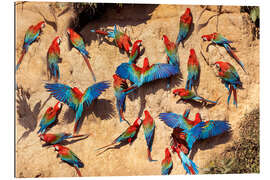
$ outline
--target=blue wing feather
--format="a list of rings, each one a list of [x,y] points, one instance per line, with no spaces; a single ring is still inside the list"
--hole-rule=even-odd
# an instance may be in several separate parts
[[[207,122],[203,128],[201,133],[199,137],[199,139],[207,139],[207,138],[219,135],[230,130],[230,124],[226,121],[217,121],[211,120]]]

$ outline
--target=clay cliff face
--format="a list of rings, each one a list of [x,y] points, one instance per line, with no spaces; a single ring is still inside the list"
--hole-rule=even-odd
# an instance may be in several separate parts
[[[244,114],[259,106],[259,40],[252,41],[252,25],[246,13],[240,13],[240,7],[223,7],[223,12],[218,19],[218,31],[234,43],[231,45],[237,49],[237,55],[245,65],[248,74],[244,73],[240,66],[228,55],[223,47],[210,46],[207,53],[206,48],[209,42],[203,42],[200,37],[204,34],[209,34],[217,30],[217,17],[207,20],[216,13],[217,8],[214,6],[204,12],[198,23],[203,24],[209,21],[199,32],[193,31],[191,36],[185,42],[185,47],[179,46],[180,67],[182,74],[182,81],[176,78],[172,79],[172,88],[166,89],[166,80],[158,81],[142,87],[127,97],[125,117],[131,124],[139,115],[144,118],[143,111],[148,110],[154,119],[156,124],[155,138],[153,143],[152,157],[159,161],[151,162],[147,161],[147,147],[142,128],[132,146],[127,145],[119,149],[112,149],[96,157],[96,149],[110,143],[127,128],[127,124],[119,121],[115,105],[114,91],[112,87],[102,94],[97,101],[88,108],[83,115],[84,119],[80,132],[82,134],[91,133],[91,137],[66,145],[86,164],[81,170],[82,176],[111,176],[134,175],[159,175],[161,170],[161,161],[164,157],[164,149],[169,146],[171,129],[158,119],[158,115],[162,112],[173,112],[182,114],[186,108],[191,108],[190,116],[193,120],[195,113],[200,112],[204,120],[228,120],[232,128],[231,136],[225,135],[214,138],[195,144],[191,156],[198,167],[203,168],[208,160],[222,152],[233,140],[238,138],[238,126]],[[53,106],[57,101],[53,98],[49,98],[49,93],[45,90],[44,85],[48,80],[46,65],[46,57],[47,51],[53,39],[58,35],[62,36],[61,53],[62,61],[59,65],[60,71],[60,83],[76,86],[83,91],[89,86],[94,83],[90,73],[81,55],[73,48],[69,51],[65,32],[70,20],[74,19],[74,14],[70,11],[55,19],[51,12],[48,3],[26,3],[16,6],[16,61],[19,57],[25,33],[29,26],[43,20],[42,14],[48,21],[57,24],[57,33],[52,26],[47,24],[39,42],[32,44],[16,74],[17,86],[24,89],[17,91],[16,104],[16,177],[64,177],[77,176],[76,171],[71,167],[57,158],[53,148],[43,148],[36,133],[41,118],[49,106]],[[140,38],[146,50],[137,62],[141,67],[144,57],[148,57],[151,64],[159,62],[166,62],[165,50],[161,35],[166,35],[174,42],[178,34],[179,18],[188,6],[191,10],[194,24],[203,8],[199,6],[177,5],[153,5],[133,6],[129,5],[118,12],[114,10],[108,12],[99,19],[91,22],[80,31],[84,38],[91,57],[90,62],[95,73],[98,81],[109,80],[112,85],[114,71],[118,65],[128,60],[127,55],[121,53],[117,47],[105,42],[100,44],[95,34],[90,32],[90,29],[105,27],[112,28],[116,24],[127,29],[127,33],[133,42]],[[172,89],[184,87],[187,75],[187,63],[190,47],[195,49],[201,68],[200,82],[197,94],[212,100],[220,98],[218,104],[210,108],[181,103],[177,103],[178,98],[173,97]],[[218,60],[223,60],[232,64],[238,70],[244,89],[238,90],[238,109],[231,103],[227,106],[228,91],[216,75],[214,68],[206,63],[213,63]],[[48,132],[72,132],[75,113],[65,104],[58,118],[60,122]],[[177,155],[173,153],[172,157],[174,165],[171,174],[186,174]],[[206,60],[201,56],[200,49],[205,56]],[[55,9],[56,13],[61,10]]]

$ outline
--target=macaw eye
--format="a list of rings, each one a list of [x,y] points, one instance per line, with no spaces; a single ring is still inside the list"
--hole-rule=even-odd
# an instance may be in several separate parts
[[[41,28],[44,28],[45,27],[45,23],[44,22],[41,26]]]
[[[219,64],[216,64],[216,67],[219,71],[220,69],[220,68]]]
[[[142,120],[140,118],[137,122],[139,123],[137,124],[141,124],[142,122]]]

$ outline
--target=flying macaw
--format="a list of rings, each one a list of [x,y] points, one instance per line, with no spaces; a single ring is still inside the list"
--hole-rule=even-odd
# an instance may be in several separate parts
[[[57,81],[60,77],[59,69],[58,64],[60,61],[61,60],[60,55],[60,48],[59,46],[61,42],[61,39],[58,35],[53,41],[47,53],[47,68],[50,74],[49,79],[53,78],[52,77]]]
[[[74,128],[74,134],[76,133],[79,122],[79,120],[82,114],[84,105],[89,106],[90,106],[92,102],[100,96],[102,92],[109,88],[109,83],[106,81],[101,81],[103,82],[96,83],[93,85],[88,87],[83,93],[76,87],[71,88],[67,85],[61,84],[60,83],[50,84],[49,83],[45,84],[45,88],[50,92],[50,94],[58,100],[66,104],[76,112],[76,116]]]
[[[211,120],[203,122],[199,113],[197,113],[194,122],[186,118],[188,117],[183,117],[182,115],[173,113],[160,113],[159,118],[167,125],[172,128],[191,129],[195,127],[199,124],[203,124],[202,128],[199,134],[197,139],[207,139],[207,138],[219,135],[230,130],[230,125],[228,122],[224,121],[215,120]]]
[[[221,61],[217,61],[215,64],[219,72],[218,75],[223,81],[225,85],[225,86],[228,90],[229,91],[229,95],[227,101],[228,105],[230,100],[231,94],[233,92],[234,99],[233,103],[237,108],[237,94],[236,89],[242,87],[242,83],[240,80],[240,78],[236,70],[230,63]]]
[[[212,41],[214,43],[224,47],[231,57],[236,60],[236,61],[241,67],[244,71],[245,73],[246,71],[244,67],[244,65],[236,55],[232,49],[230,45],[231,42],[232,44],[232,41],[227,40],[224,36],[219,33],[215,32],[214,33],[207,35],[203,35],[201,38],[205,41]]]
[[[148,58],[144,58],[144,63],[142,68],[139,67],[135,64],[123,63],[119,66],[117,67],[116,74],[120,76],[121,78],[130,80],[130,81],[134,83],[134,84],[124,91],[129,91],[130,89],[137,88],[141,86],[146,83],[159,79],[163,79],[177,74],[178,72],[177,67],[170,64],[165,64],[161,63],[153,64],[150,67],[149,63]]]
[[[23,44],[21,56],[18,61],[16,67],[16,71],[17,71],[21,63],[24,56],[27,52],[30,45],[34,42],[38,40],[40,35],[41,35],[42,31],[42,30],[45,26],[45,22],[43,21],[42,21],[35,25],[36,26],[31,25],[26,32],[24,39],[24,44]]]
[[[199,63],[196,56],[195,51],[194,49],[190,49],[190,53],[187,66],[188,68],[188,75],[187,79],[186,86],[185,88],[189,90],[191,90],[195,85],[197,81],[198,83],[199,77]]]
[[[173,167],[173,162],[171,156],[171,154],[168,148],[166,148],[165,151],[165,158],[162,160],[161,165],[162,166],[161,173],[163,175],[169,175]]]
[[[130,126],[119,136],[110,144],[103,147],[97,149],[97,150],[101,150],[102,149],[113,145],[117,143],[126,142],[127,142],[131,145],[132,143],[135,139],[139,130],[140,126],[142,122],[143,121],[139,118],[137,118],[131,126]]]
[[[90,58],[89,53],[86,49],[85,46],[84,42],[82,37],[72,29],[70,28],[68,28],[67,33],[69,37],[70,41],[75,48],[81,53],[88,67],[88,68],[90,71],[92,75],[94,81],[96,82],[96,78],[94,73],[92,69],[88,59]]]
[[[177,147],[173,146],[171,146],[173,152],[176,152],[178,156],[181,161],[184,168],[188,174],[193,174],[191,175],[198,174],[198,169],[196,168],[198,168],[194,162],[188,158],[186,154],[188,153],[184,153],[181,148],[182,147],[184,146],[180,146],[180,145],[179,143]]]
[[[179,31],[175,45],[176,43],[177,47],[180,43],[181,41],[182,43],[183,46],[183,40],[187,37],[188,33],[190,30],[192,23],[192,17],[190,9],[191,8],[187,8],[185,12],[180,18]]]
[[[113,38],[115,42],[115,43],[120,49],[124,48],[124,49],[128,55],[129,53],[130,47],[132,44],[132,43],[129,36],[126,34],[122,32],[117,29],[116,25],[114,25],[114,29],[113,31],[111,30],[106,31],[98,30],[91,30],[89,31],[94,32],[98,34],[108,36],[106,37]]]
[[[178,95],[182,98],[179,100],[194,100],[205,102],[205,103],[208,102],[215,104],[218,102],[216,101],[212,101],[196,95],[193,91],[183,88],[179,88],[181,89],[177,89],[173,90],[173,93],[175,96]]]
[[[142,123],[144,131],[145,138],[147,143],[148,149],[148,160],[151,161],[156,161],[152,159],[151,154],[153,141],[155,129],[155,123],[149,112],[146,109],[144,112],[145,116],[145,118]]]
[[[139,59],[140,53],[140,47],[142,46],[141,41],[142,43],[142,40],[139,40],[135,41],[131,49],[131,52],[129,56],[129,62],[130,64],[134,63],[135,65],[137,62],[138,57]]]
[[[114,92],[116,99],[116,105],[118,112],[120,120],[120,122],[125,121],[129,124],[127,120],[125,119],[124,114],[126,107],[125,105],[126,95],[136,89],[132,89],[132,90],[125,92],[121,92],[129,87],[125,79],[120,78],[117,74],[114,74],[113,77],[114,80],[113,85],[115,93]]]
[[[44,134],[47,128],[48,127],[54,123],[55,123],[57,119],[56,119],[58,114],[59,114],[62,104],[59,102],[57,102],[53,108],[51,107],[48,108],[42,118],[40,122],[40,128],[37,133],[40,134],[38,133]]]
[[[58,144],[54,144],[56,145],[53,145],[55,149],[55,151],[58,151],[58,155],[60,156],[61,160],[67,163],[75,168],[78,175],[79,176],[81,177],[82,176],[80,170],[78,169],[84,167],[84,165],[82,161],[78,158],[76,154],[72,152],[69,148],[62,146]]]
[[[45,141],[45,145],[48,145],[46,144],[51,145],[58,144],[65,140],[66,139],[80,137],[85,136],[83,135],[73,135],[69,133],[62,133],[52,134],[48,133],[46,134],[42,134],[39,136],[41,140]]]
[[[199,137],[202,131],[203,125],[204,127],[204,122],[201,122],[197,124],[194,126],[190,125],[187,123],[186,122],[182,115],[180,115],[173,113],[160,113],[159,116],[160,119],[168,126],[172,128],[181,128],[185,134],[185,139],[188,145],[188,148],[191,149],[194,143]]]
[[[178,71],[180,71],[179,68],[179,60],[178,51],[177,47],[174,42],[171,42],[166,35],[163,35],[163,39],[162,37],[165,47],[165,51],[167,55],[167,57],[168,63],[174,65],[178,67]]]

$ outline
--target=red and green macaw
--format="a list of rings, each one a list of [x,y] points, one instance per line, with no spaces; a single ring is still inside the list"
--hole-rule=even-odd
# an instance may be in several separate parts
[[[202,128],[199,134],[197,139],[206,139],[211,137],[216,136],[229,131],[230,129],[230,125],[227,121],[211,120],[203,122],[201,118],[200,113],[197,113],[194,121],[189,120],[187,116],[183,117],[182,115],[173,113],[160,113],[159,118],[168,126],[172,128],[190,129],[195,128],[198,124],[202,124]]]
[[[44,134],[47,128],[51,125],[56,122],[57,118],[57,116],[59,113],[61,109],[62,104],[59,102],[57,102],[53,108],[51,107],[48,108],[42,118],[40,122],[40,128],[37,133],[39,133]]]
[[[67,33],[69,37],[69,39],[71,43],[82,55],[88,67],[88,68],[90,71],[92,75],[94,81],[96,82],[96,78],[94,73],[92,69],[88,59],[90,58],[89,53],[86,49],[85,46],[84,42],[82,37],[72,29],[70,28],[68,28]]]
[[[171,42],[166,35],[163,35],[163,38],[162,38],[164,42],[165,46],[165,50],[167,55],[167,60],[168,64],[170,64],[176,67],[177,71],[178,71],[177,73],[181,72],[180,71],[179,66],[179,59],[177,45],[176,47],[175,43]],[[167,88],[171,87],[170,86],[170,78],[167,83]]]
[[[233,103],[237,108],[237,94],[236,89],[242,87],[242,83],[240,80],[240,78],[236,70],[230,63],[221,61],[217,61],[215,64],[219,72],[218,71],[218,76],[222,79],[224,83],[226,88],[228,89],[229,93],[229,94],[227,101],[228,105],[231,97],[231,93],[233,92],[234,99]]]
[[[180,18],[179,31],[175,45],[176,43],[177,47],[180,43],[181,41],[182,43],[183,46],[183,41],[187,36],[189,31],[190,31],[192,23],[192,17],[191,13],[190,8],[187,8],[185,12]]]
[[[129,36],[123,32],[122,32],[118,30],[116,25],[114,25],[114,29],[113,31],[111,30],[106,31],[100,30],[91,30],[89,31],[94,32],[98,34],[108,36],[106,37],[113,38],[115,42],[115,43],[120,49],[124,49],[128,55],[129,53],[130,47],[132,44],[132,43]]]
[[[138,57],[139,59],[140,53],[140,47],[142,46],[141,41],[142,43],[142,40],[139,40],[135,41],[132,47],[131,52],[129,56],[129,62],[130,64],[134,63],[135,65],[137,62]]]
[[[127,142],[131,145],[132,143],[135,139],[139,130],[140,126],[142,122],[143,121],[139,118],[137,118],[131,126],[130,126],[119,136],[110,144],[105,146],[98,149],[96,150],[100,150],[102,149],[113,145],[117,143]]]
[[[188,158],[188,156],[181,150],[182,149],[180,148],[184,146],[181,146],[179,143],[177,147],[173,146],[171,146],[173,152],[176,152],[178,156],[181,161],[184,168],[188,174],[193,174],[191,175],[197,174],[199,173],[198,169],[196,168],[198,168],[194,162]]]
[[[197,57],[195,53],[195,50],[194,49],[190,49],[190,53],[187,66],[188,68],[188,75],[187,79],[186,86],[185,88],[189,90],[191,90],[193,86],[194,87],[196,82],[198,82],[199,78],[199,72],[200,68],[199,63],[197,59]]]
[[[82,161],[77,157],[77,155],[68,148],[60,145],[58,144],[54,144],[56,145],[53,145],[55,149],[55,151],[58,151],[58,154],[62,161],[66,162],[67,163],[75,168],[78,175],[79,176],[81,177],[82,176],[80,170],[78,169],[84,167],[84,165]]]
[[[49,72],[50,76],[49,77],[50,80],[53,77],[56,82],[60,77],[59,67],[58,64],[60,61],[61,60],[60,55],[60,48],[59,46],[61,42],[61,39],[58,35],[53,41],[47,53],[47,68]]]
[[[45,145],[51,145],[58,144],[67,139],[71,138],[75,138],[84,136],[86,135],[73,135],[69,133],[59,133],[55,134],[48,133],[44,134],[41,134],[39,135],[40,139],[44,141],[45,143]]]
[[[115,93],[114,92],[116,99],[116,105],[120,120],[120,122],[125,121],[129,124],[127,120],[125,119],[124,114],[126,107],[125,105],[126,95],[136,89],[133,89],[132,90],[125,92],[121,92],[129,87],[125,79],[120,78],[117,74],[114,74],[113,77],[114,80],[113,85]]]
[[[178,95],[182,98],[179,100],[183,100],[185,101],[190,100],[201,101],[207,103],[205,102],[209,102],[215,104],[218,102],[216,101],[214,101],[206,99],[202,97],[198,96],[192,91],[184,88],[179,88],[181,89],[177,89],[173,90],[173,93],[175,96]]]
[[[244,71],[245,73],[246,71],[244,67],[244,65],[236,55],[232,49],[230,45],[231,42],[232,44],[232,41],[227,40],[224,36],[219,33],[215,32],[214,33],[207,35],[203,35],[202,38],[204,41],[210,41],[214,43],[224,47],[231,57],[236,60],[236,61],[241,67]]]
[[[169,175],[173,167],[173,162],[171,156],[171,154],[168,148],[166,148],[165,151],[165,158],[162,160],[161,165],[162,166],[161,173],[163,175]]]
[[[76,87],[71,88],[67,85],[61,84],[60,83],[50,84],[49,83],[45,84],[45,87],[50,94],[58,100],[66,104],[76,112],[76,116],[74,128],[74,134],[76,134],[77,128],[79,124],[79,120],[82,114],[84,107],[84,105],[89,106],[90,106],[92,102],[100,96],[102,92],[109,88],[109,83],[106,81],[101,81],[103,82],[96,83],[93,85],[88,87],[83,93]]]
[[[34,42],[38,40],[40,35],[41,35],[42,31],[42,30],[45,26],[45,22],[43,21],[40,22],[34,26],[35,25],[31,25],[28,29],[25,34],[23,48],[22,46],[22,51],[21,56],[18,61],[16,67],[16,71],[17,71],[21,63],[24,56],[27,52],[30,45]]]
[[[167,59],[168,63],[174,65],[178,67],[178,71],[180,71],[179,68],[179,60],[178,51],[177,47],[174,42],[170,41],[166,35],[163,35],[163,39],[162,37],[165,47],[165,51],[167,55]]]
[[[130,89],[137,88],[141,86],[146,83],[159,79],[162,79],[170,77],[177,74],[178,72],[177,67],[170,64],[165,64],[161,63],[153,64],[150,67],[149,63],[148,58],[144,58],[144,63],[142,68],[139,67],[135,64],[123,63],[117,67],[116,74],[122,78],[127,79],[134,83],[134,84],[124,91],[129,91]]]
[[[145,117],[145,118],[142,123],[144,131],[145,138],[147,143],[148,149],[148,160],[151,161],[156,161],[152,159],[151,155],[152,147],[154,136],[155,128],[155,124],[154,120],[151,116],[149,112],[146,110],[144,111]]]

